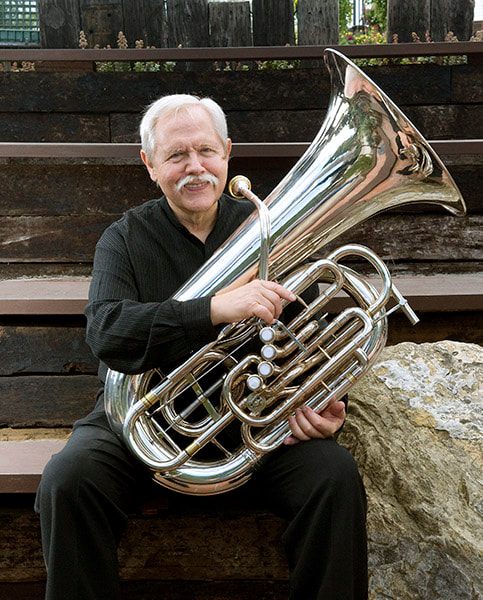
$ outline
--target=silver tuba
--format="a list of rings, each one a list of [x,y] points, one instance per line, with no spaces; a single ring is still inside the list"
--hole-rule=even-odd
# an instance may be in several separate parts
[[[111,426],[135,455],[152,470],[155,481],[169,488],[186,494],[207,495],[229,491],[246,482],[262,456],[280,446],[289,433],[288,416],[303,403],[319,412],[343,395],[370,368],[387,341],[387,315],[400,307],[414,324],[418,319],[393,283],[387,267],[373,251],[355,243],[338,248],[322,259],[309,262],[313,254],[353,226],[381,211],[405,204],[424,202],[440,204],[456,215],[465,214],[465,204],[452,178],[427,142],[394,104],[358,67],[334,49],[325,51],[325,61],[331,76],[332,92],[327,114],[321,129],[307,151],[264,202],[259,201],[243,178],[232,181],[232,191],[250,198],[258,208],[173,297],[181,301],[212,294],[235,282],[257,277],[274,279],[297,294],[302,310],[288,323],[278,322],[269,326],[255,318],[223,327],[217,339],[191,355],[189,359],[165,376],[156,369],[133,376],[109,370],[105,387],[105,407]],[[342,291],[355,303],[332,319],[323,314],[329,300]],[[348,260],[366,261],[377,276],[377,285],[345,264]],[[305,290],[317,281],[321,293],[307,305],[301,297]]]

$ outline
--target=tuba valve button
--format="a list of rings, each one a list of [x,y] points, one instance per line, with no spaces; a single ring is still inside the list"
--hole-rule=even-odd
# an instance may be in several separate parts
[[[271,376],[274,370],[273,364],[267,361],[263,361],[261,362],[260,362],[257,369],[260,376],[264,377],[265,378]]]
[[[260,353],[263,359],[267,361],[269,361],[275,358],[277,354],[277,347],[272,344],[267,344],[261,347]]]
[[[247,379],[246,384],[248,388],[252,391],[254,391],[258,390],[262,387],[263,383],[262,378],[258,375],[250,375]]]
[[[259,337],[262,342],[267,344],[272,342],[275,340],[276,334],[274,328],[270,327],[264,327],[260,330],[259,335]]]

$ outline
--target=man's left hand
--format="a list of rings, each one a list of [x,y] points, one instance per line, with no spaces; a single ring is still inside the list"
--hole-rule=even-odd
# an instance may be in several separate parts
[[[343,424],[346,416],[345,405],[343,401],[338,401],[331,404],[319,414],[312,409],[305,405],[296,409],[295,414],[288,418],[292,434],[284,440],[284,445],[293,445],[299,442],[317,438],[327,438],[332,436]]]

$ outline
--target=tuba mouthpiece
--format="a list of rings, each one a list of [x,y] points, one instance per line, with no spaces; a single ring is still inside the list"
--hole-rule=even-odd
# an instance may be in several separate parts
[[[246,190],[251,190],[251,183],[247,177],[239,175],[232,178],[229,183],[228,188],[230,194],[234,197],[239,199],[245,197],[241,190],[245,189]]]

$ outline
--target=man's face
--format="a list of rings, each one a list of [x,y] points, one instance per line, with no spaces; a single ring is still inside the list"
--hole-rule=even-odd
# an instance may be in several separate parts
[[[178,217],[201,217],[203,212],[209,213],[216,210],[218,200],[222,194],[226,183],[231,143],[229,139],[227,153],[215,130],[209,113],[202,106],[189,106],[188,110],[184,108],[166,119],[158,121],[155,131],[155,149],[151,163],[142,152],[142,157],[147,167],[152,180],[158,183],[173,210]]]

